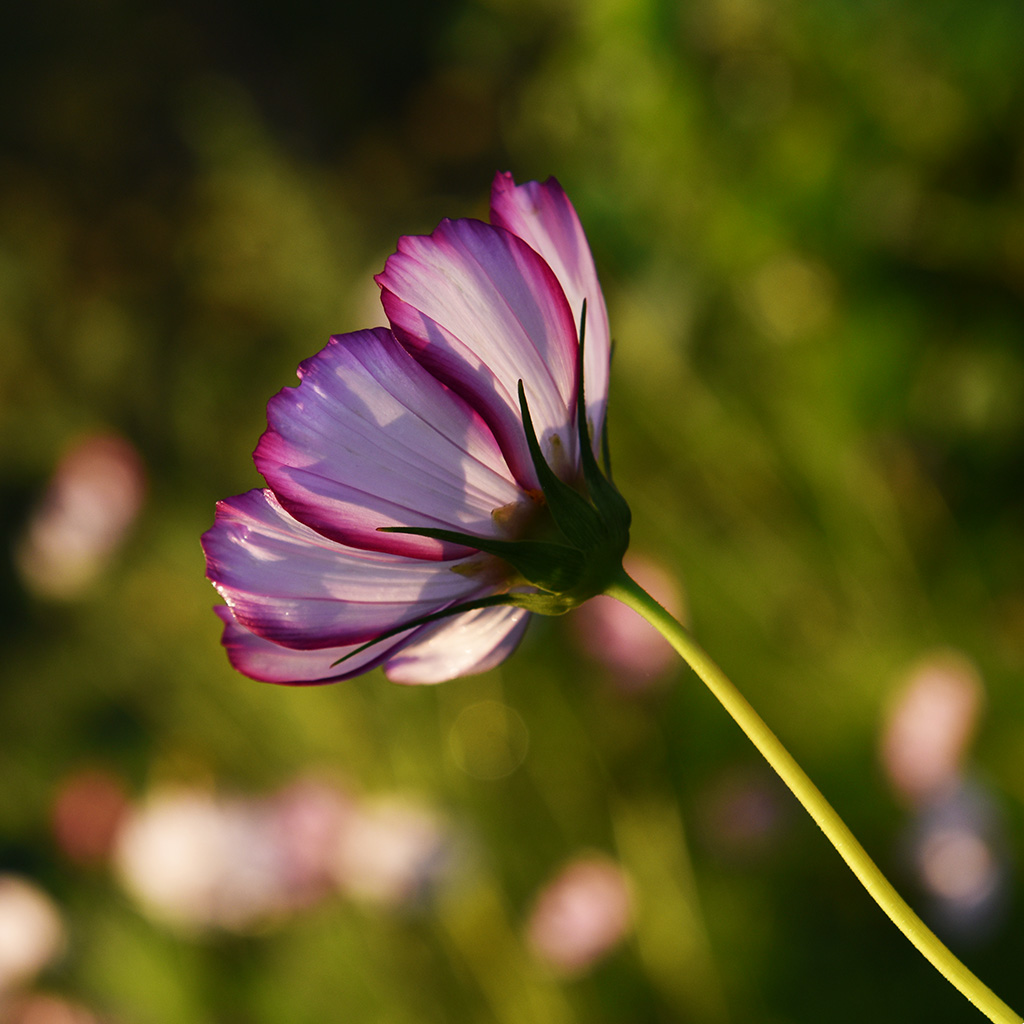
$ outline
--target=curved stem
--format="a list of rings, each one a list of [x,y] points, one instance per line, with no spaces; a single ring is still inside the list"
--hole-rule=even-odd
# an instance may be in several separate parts
[[[953,955],[895,890],[871,859],[844,822],[781,743],[739,691],[690,635],[667,611],[623,571],[606,592],[640,614],[660,632],[708,687],[798,799],[876,902],[928,961],[995,1024],[1024,1024],[1023,1018],[1001,1000]]]

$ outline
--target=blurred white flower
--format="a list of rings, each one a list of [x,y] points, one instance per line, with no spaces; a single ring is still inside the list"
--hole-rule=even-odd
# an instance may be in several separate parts
[[[429,808],[401,797],[387,797],[361,802],[347,819],[339,835],[335,852],[334,869],[336,883],[341,891],[355,899],[373,903],[392,905],[416,900],[431,888],[449,869],[453,851],[450,832],[442,817]]]
[[[41,503],[34,512],[16,555],[22,577],[30,588],[46,596],[66,599],[78,596],[94,581],[131,526],[142,506],[145,492],[145,478],[141,460],[133,445],[114,435],[97,435],[81,441],[60,460]]]
[[[154,793],[146,803],[129,814],[119,834],[115,853],[116,865],[123,884],[149,914],[162,921],[185,928],[219,927],[244,931],[282,907],[281,850],[269,837],[273,831],[267,809],[254,802],[221,800],[203,791],[182,789]]]
[[[975,784],[962,784],[944,793],[917,813],[911,827],[911,855],[915,871],[930,900],[930,915],[938,928],[963,940],[983,939],[998,925],[1005,911],[1009,874],[1002,823],[994,802],[982,788]]]
[[[412,901],[429,889],[451,865],[451,833],[441,816],[426,807],[400,797],[361,799],[325,781],[303,778],[264,798],[220,798],[204,790],[170,789],[155,792],[142,805],[127,812],[117,837],[113,860],[122,883],[148,915],[171,926],[194,931],[216,928],[245,932],[336,893],[365,902],[392,905]]]
[[[60,952],[64,942],[64,928],[59,911],[50,897],[34,884],[18,876],[7,874],[0,876],[0,995],[30,980]]]
[[[574,859],[541,891],[536,900],[527,925],[527,941],[538,957],[559,973],[574,974],[584,971],[609,953],[623,938],[632,924],[632,906],[628,880],[620,867],[606,857],[591,853]]]

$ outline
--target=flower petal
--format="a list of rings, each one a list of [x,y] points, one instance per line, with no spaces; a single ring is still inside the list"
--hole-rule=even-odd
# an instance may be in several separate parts
[[[268,490],[254,490],[218,504],[215,525],[203,535],[208,575],[241,625],[268,640],[294,648],[310,650],[368,641],[395,626],[487,592],[485,556],[451,561],[420,560],[392,554],[349,548],[330,540],[291,517]]]
[[[334,337],[321,352],[300,364],[300,386],[284,389],[268,403],[268,428],[255,451],[255,463],[283,506],[296,518],[327,537],[355,547],[441,560],[470,554],[469,548],[420,537],[378,532],[382,526],[447,528],[487,536],[505,537],[495,510],[532,503],[513,479],[494,437],[478,413],[421,367],[385,328]]]
[[[491,201],[491,222],[505,228],[529,244],[550,266],[562,287],[577,324],[580,317],[584,298],[587,304],[584,382],[588,417],[595,453],[598,454],[607,401],[610,353],[610,333],[607,310],[590,248],[575,209],[556,179],[552,177],[545,182],[529,182],[517,187],[511,173],[497,174],[492,186]]]
[[[516,479],[529,490],[539,486],[523,433],[516,385],[521,378],[545,455],[562,478],[574,477],[578,463],[574,419],[577,337],[572,313],[554,273],[532,248],[509,231],[474,220],[443,221],[431,236],[404,236],[377,280],[382,288],[382,302],[397,337],[430,372],[465,398],[480,413],[491,428]]]
[[[251,678],[266,682],[297,685],[330,683],[364,673],[383,662],[412,637],[418,636],[424,626],[391,638],[361,652],[339,666],[333,663],[355,649],[355,645],[325,648],[317,650],[298,650],[282,646],[257,635],[238,623],[227,606],[221,605],[213,608],[225,625],[222,640],[232,666]]]
[[[424,628],[423,632],[385,662],[384,671],[390,681],[407,684],[427,684],[443,682],[457,677],[484,672],[500,663],[513,652],[521,640],[530,618],[529,612],[519,608],[500,606],[465,613]]]

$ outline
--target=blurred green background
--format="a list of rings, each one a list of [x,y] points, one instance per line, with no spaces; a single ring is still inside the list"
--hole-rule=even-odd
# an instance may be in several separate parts
[[[429,232],[442,216],[485,216],[490,179],[501,168],[524,180],[556,174],[576,204],[597,256],[616,340],[610,425],[617,481],[634,509],[633,546],[680,582],[696,634],[787,744],[897,885],[1007,1002],[1023,1007],[1024,913],[1019,894],[1024,785],[1024,9],[1017,0],[794,3],[790,0],[450,0],[356,4],[47,0],[10,9],[0,39],[0,485],[4,537],[0,629],[0,870],[48,895],[65,935],[59,952],[0,996],[0,1014],[17,1021],[32,992],[61,997],[114,1024],[312,1024],[326,1021],[581,1024],[973,1021],[973,1011],[896,933],[702,685],[680,669],[655,684],[627,687],[581,647],[570,619],[535,622],[520,652],[498,671],[435,688],[397,688],[376,674],[335,686],[292,691],[236,676],[223,655],[198,541],[218,499],[259,484],[250,459],[268,399],[331,334],[382,322],[372,280],[401,234]],[[236,921],[166,922],[131,896],[110,824],[170,787],[258,805],[310,776],[366,800],[397,795],[437,814],[452,842],[420,898],[389,900],[328,891],[302,908]],[[949,758],[948,779],[966,780],[939,809],[978,840],[944,887],[921,857],[936,801],[901,789],[879,756],[886,713],[918,664],[951,650],[980,722]],[[632,891],[632,928],[607,956],[567,977],[526,938],[536,893],[583,850],[621,865]],[[58,544],[39,524],[76,501],[51,483],[63,458],[102,435],[128,488],[102,526]],[[128,523],[139,468],[146,479],[141,511]]]

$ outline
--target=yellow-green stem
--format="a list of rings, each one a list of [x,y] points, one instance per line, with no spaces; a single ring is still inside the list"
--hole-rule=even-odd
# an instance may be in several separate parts
[[[1024,1019],[1000,999],[953,955],[895,890],[871,859],[847,826],[778,739],[743,696],[682,625],[623,571],[606,592],[643,616],[662,634],[707,686],[802,804],[876,902],[928,961],[995,1024],[1024,1024]]]

